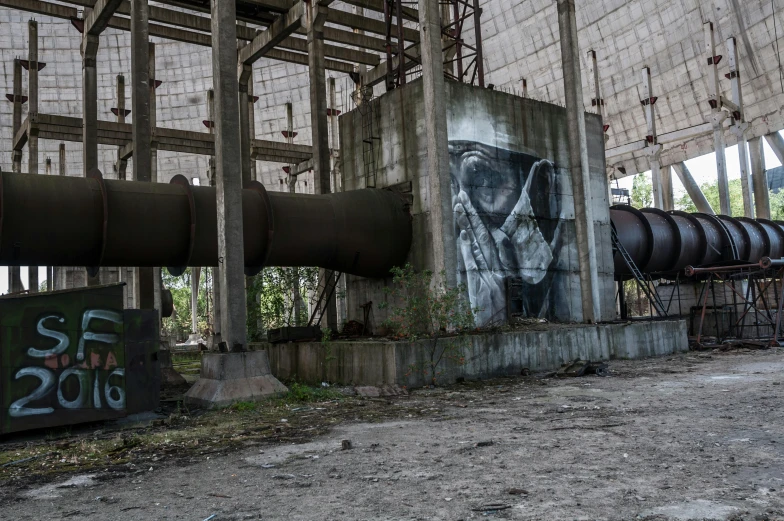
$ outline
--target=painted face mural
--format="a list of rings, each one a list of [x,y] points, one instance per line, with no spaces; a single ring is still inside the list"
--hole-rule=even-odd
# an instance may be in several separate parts
[[[550,161],[472,141],[451,141],[449,146],[459,282],[466,285],[470,305],[474,309],[477,326],[505,322],[507,315],[510,285],[519,288],[517,300],[523,306],[515,312],[528,317],[547,317],[551,314],[550,297],[553,276],[548,269],[557,259],[559,248],[560,210],[555,169]]]

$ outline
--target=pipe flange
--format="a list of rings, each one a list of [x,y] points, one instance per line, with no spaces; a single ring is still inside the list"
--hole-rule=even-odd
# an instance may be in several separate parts
[[[682,239],[679,228],[674,218],[667,212],[657,208],[646,208],[641,210],[643,214],[648,213],[657,215],[663,218],[671,227],[675,241],[675,248],[679,256],[682,248]],[[667,268],[659,273],[666,273],[671,271],[677,263],[679,259],[677,257]],[[653,248],[657,247],[654,243]]]
[[[650,261],[653,254],[653,233],[651,229],[650,224],[641,211],[629,205],[615,205],[610,208],[611,210],[624,211],[632,214],[640,220],[646,232],[646,250],[642,256],[643,262],[638,263],[637,268],[642,271],[643,271]]]
[[[671,215],[678,216],[687,219],[695,228],[700,239],[701,243],[698,250],[704,254],[704,252],[707,247],[707,237],[704,228],[696,217],[688,212],[675,210],[668,212]]]
[[[195,201],[191,185],[185,176],[177,174],[170,180],[170,184],[174,184],[183,187],[188,198],[190,217],[189,242],[186,256],[180,266],[174,267],[167,267],[167,271],[173,276],[178,277],[184,273],[189,265],[195,245],[196,237],[196,225],[197,227],[196,216]]]
[[[742,223],[746,223],[757,230],[760,234],[763,240],[763,253],[761,257],[768,257],[770,253],[771,246],[767,231],[764,226],[757,221],[757,220],[745,217],[739,217],[735,219]],[[751,237],[749,237],[750,241],[748,242],[751,248]],[[752,261],[751,259],[748,260]]]
[[[95,277],[99,274],[100,268],[103,264],[108,235],[109,214],[108,207],[108,194],[106,185],[101,170],[94,168],[87,173],[86,178],[96,180],[101,191],[102,201],[102,233],[101,248],[99,256],[95,265],[86,267],[87,272],[90,277]]]
[[[274,237],[274,232],[275,228],[273,211],[270,199],[266,189],[260,182],[253,180],[245,188],[254,191],[260,195],[264,203],[266,210],[266,215],[268,223],[268,230],[266,248],[262,254],[262,258],[257,262],[250,266],[245,266],[245,276],[253,276],[259,273],[267,263],[271,252],[271,248]]]
[[[712,222],[717,225],[723,234],[724,241],[727,246],[722,253],[724,260],[728,260],[737,259],[739,256],[737,247],[725,223],[720,218],[715,215],[703,213],[695,213],[694,216],[698,216]],[[729,252],[726,251],[728,248]]]
[[[734,244],[733,258],[727,260],[738,260],[747,261],[751,250],[751,238],[746,229],[737,219],[727,215],[717,215],[717,219],[727,228],[729,234],[729,227],[726,223],[730,223],[736,226],[746,243],[747,248],[742,251],[741,252],[739,244]]]

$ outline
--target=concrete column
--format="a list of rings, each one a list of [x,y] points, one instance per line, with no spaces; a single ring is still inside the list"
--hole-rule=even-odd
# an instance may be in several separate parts
[[[150,61],[149,32],[148,22],[149,18],[149,8],[147,0],[131,0],[130,6],[131,10],[131,77],[132,81],[131,96],[133,155],[133,177],[134,181],[151,182],[155,181],[152,162],[151,141],[151,114],[150,77],[149,73]],[[155,274],[153,268],[137,268],[134,273],[135,283],[135,304],[141,309],[155,309]]]
[[[329,130],[324,48],[324,24],[329,10],[315,1],[307,9],[307,28],[308,58],[310,85],[311,120],[314,172],[314,194],[330,194],[331,164],[331,156],[329,144]],[[326,324],[321,323],[337,331],[337,319],[336,302],[334,294],[324,305]],[[334,283],[331,279],[335,276],[326,270],[319,270],[319,293],[327,292]]]
[[[119,75],[116,77],[117,85],[117,122],[125,124],[126,120],[125,79],[123,75]],[[126,180],[127,164],[127,160],[119,156],[123,148],[121,145],[118,149],[118,157],[116,167],[118,179],[122,180]],[[124,280],[123,276],[120,280]]]
[[[97,107],[98,94],[97,89],[97,82],[96,61],[99,42],[99,36],[87,34],[83,37],[81,48],[83,62],[83,132],[82,140],[83,156],[83,175],[98,167],[97,120],[98,120]]]
[[[13,64],[13,89],[12,93],[13,99],[12,134],[14,137],[21,127],[22,121],[22,68],[20,59],[16,58]],[[23,286],[21,281],[20,268],[17,266],[8,266],[8,283],[9,293],[16,293],[23,290]],[[12,171],[17,173],[21,172],[21,150],[12,150]]]
[[[715,215],[715,212],[707,200],[704,194],[686,166],[683,162],[672,165],[672,167],[678,176],[689,196],[695,204],[698,212],[711,215]]]
[[[575,212],[575,223],[582,298],[583,321],[590,323],[597,322],[601,316],[601,303],[593,213],[589,163],[588,156],[578,39],[576,23],[575,0],[557,0],[566,104],[570,166]]]
[[[236,26],[236,6],[234,0],[211,0],[213,78],[215,94],[215,145],[218,227],[218,245],[220,264],[222,323],[221,331],[223,339],[232,350],[244,350],[247,343],[246,321],[247,316],[245,292],[243,227],[242,210],[242,169],[237,159],[241,154],[239,139],[239,110],[237,100],[238,84],[236,66],[237,61]]]
[[[302,326],[301,316],[303,303],[300,288],[300,281],[298,271],[294,273],[293,280],[292,293],[294,321],[294,326]],[[291,103],[286,103],[287,131],[286,140],[288,144],[293,144],[294,140],[293,107]],[[288,189],[290,193],[296,193],[296,188],[297,176],[295,172],[296,165],[293,164],[289,165],[289,172],[287,180]]]
[[[222,341],[221,328],[221,320],[222,310],[220,284],[221,284],[220,277],[216,268],[209,268],[212,270],[213,294],[213,320],[212,329],[214,334],[212,341],[212,348],[216,348],[218,344]],[[214,134],[215,111],[214,94],[214,89],[209,89],[207,93],[208,125],[208,130],[210,134]],[[210,186],[216,186],[216,159],[214,155],[209,158],[209,180]]]
[[[59,154],[58,171],[59,175],[64,176],[66,175],[66,163],[65,144],[61,143],[59,146]]]
[[[67,268],[58,266],[53,268],[53,289],[56,290],[65,289],[66,278],[67,276]],[[59,144],[58,163],[58,175],[65,176],[66,174],[66,151],[64,142]]]
[[[198,329],[198,299],[200,283],[201,268],[193,267],[191,270],[191,324],[192,328],[190,336],[188,340],[189,343],[197,343],[202,340]]]
[[[13,135],[15,136],[21,127],[22,121],[22,67],[20,59],[16,58],[13,64],[13,105],[12,128]],[[8,283],[9,293],[17,293],[23,290],[19,266],[8,266]],[[21,166],[22,150],[12,150],[12,170],[17,173],[21,172]]]
[[[759,137],[748,140],[750,163],[756,217],[760,219],[770,219],[771,217],[769,194],[769,188],[766,171],[762,139]]]
[[[150,178],[153,183],[162,182],[158,175],[158,166],[157,143],[155,139],[154,131],[157,126],[156,69],[155,64],[155,44],[148,41],[148,50],[149,54],[148,65],[148,76],[150,107],[149,113],[150,117]],[[154,307],[158,312],[159,325],[162,326],[162,320],[161,311],[162,307],[161,294],[163,288],[161,267],[152,267],[153,287],[153,297]]]
[[[15,137],[22,124],[22,107],[23,103],[22,78],[22,70],[21,59],[14,59],[13,70],[13,89],[12,93],[13,99],[12,134]],[[12,171],[16,173],[21,173],[22,150],[14,150],[12,152]]]
[[[294,326],[302,326],[301,316],[302,312],[303,302],[300,290],[300,279],[296,271],[293,278],[292,292],[294,320]],[[287,131],[286,140],[288,144],[293,144],[294,140],[293,107],[291,103],[286,103]],[[295,172],[296,165],[291,164],[289,167],[289,172],[287,180],[288,188],[290,193],[296,193],[296,188],[297,176]]]
[[[424,118],[427,131],[427,164],[431,229],[433,244],[434,283],[442,282],[449,287],[455,287],[457,283],[457,257],[452,202],[450,169],[448,149],[447,115],[439,2],[438,0],[419,0],[419,8],[424,99]],[[441,270],[444,270],[446,280],[441,281]]]
[[[39,83],[38,28],[37,21],[29,19],[28,24],[29,39],[28,44],[28,118],[39,113]],[[39,142],[37,129],[31,128],[28,137],[28,174],[39,174]],[[28,293],[39,293],[39,271],[37,266],[28,266]]]
[[[337,107],[337,99],[335,78],[329,78],[328,86],[329,88],[329,115],[330,139],[330,152],[332,179],[332,192],[337,192],[341,191],[341,184],[339,164],[340,153],[339,150],[339,138],[338,121],[339,113]]]
[[[261,180],[257,178],[257,166],[256,155],[253,151],[252,145],[252,141],[256,139],[255,112],[254,78],[252,73],[248,83],[248,89],[247,93],[248,97],[248,120],[249,134],[251,142],[250,155],[250,179],[261,182]]]
[[[330,170],[329,128],[327,110],[327,96],[324,49],[324,25],[328,9],[313,1],[313,5],[308,11],[308,33],[307,40],[308,44],[312,138],[314,171],[314,194],[325,194],[330,193]]]
[[[660,174],[662,193],[662,209],[666,211],[670,211],[674,210],[674,195],[672,181],[671,167],[660,168]]]
[[[52,291],[55,289],[54,282],[55,277],[54,274],[55,268],[51,266],[46,266],[46,280],[47,282],[46,287],[46,291]],[[52,163],[51,158],[47,157],[45,161],[45,175],[52,175]]]
[[[744,211],[744,216],[748,218],[754,218],[753,190],[751,177],[749,173],[749,162],[747,146],[747,141],[745,135],[745,131],[749,123],[738,123],[731,128],[738,138],[738,146],[740,169],[740,178],[741,182]]]
[[[242,178],[242,186],[246,188],[253,179],[251,171],[250,107],[248,101],[248,85],[252,77],[252,64],[239,64],[238,85],[239,127],[240,153],[240,159]]]

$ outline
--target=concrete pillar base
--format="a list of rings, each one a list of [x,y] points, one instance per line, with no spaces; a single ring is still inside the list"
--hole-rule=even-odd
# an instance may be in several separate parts
[[[186,385],[187,383],[183,376],[178,373],[173,367],[171,352],[168,348],[168,342],[161,342],[161,347],[158,353],[158,358],[161,369],[161,383],[162,387],[177,387]]]
[[[205,353],[202,358],[201,375],[199,379],[185,395],[185,402],[189,405],[211,408],[227,406],[240,401],[257,401],[287,392],[287,388],[272,375],[267,354],[263,351],[224,354],[216,353]]]

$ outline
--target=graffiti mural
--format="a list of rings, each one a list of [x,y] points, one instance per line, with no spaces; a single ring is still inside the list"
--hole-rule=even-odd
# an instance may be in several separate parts
[[[553,288],[557,274],[549,268],[557,263],[562,250],[561,235],[562,228],[560,190],[554,164],[548,160],[475,141],[452,141],[449,146],[459,283],[465,284],[471,307],[476,310],[477,325],[484,326],[506,322],[509,311],[510,285],[520,288],[516,314],[528,317],[553,317],[556,312],[553,305]]]
[[[125,319],[122,307],[123,285],[101,287],[0,299],[0,398],[1,410],[0,433],[121,417],[126,415],[126,371],[129,366],[125,338]]]

